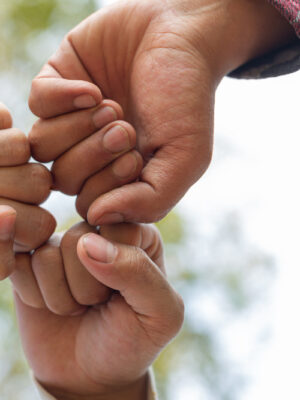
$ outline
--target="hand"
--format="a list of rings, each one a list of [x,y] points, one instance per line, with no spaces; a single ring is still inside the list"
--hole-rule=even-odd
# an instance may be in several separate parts
[[[47,241],[55,229],[56,223],[53,217],[45,210],[37,206],[43,202],[49,195],[52,182],[51,175],[43,165],[27,163],[30,157],[30,148],[28,140],[22,132],[12,127],[12,120],[9,112],[4,105],[0,104],[0,250],[1,256],[0,261],[0,280],[6,278],[15,268],[14,252],[28,252],[38,247],[42,244]]]
[[[83,231],[93,230],[85,223],[81,223],[66,233],[59,249],[59,241],[57,237],[35,252],[33,256],[27,255],[17,255],[17,271],[11,276],[16,293],[17,312],[24,351],[36,377],[50,393],[59,399],[97,399],[108,400],[119,399],[126,400],[145,399],[145,375],[148,368],[161,350],[179,331],[183,318],[183,305],[181,299],[168,283],[164,275],[162,247],[158,232],[151,226],[123,224],[103,227],[102,236],[94,233],[85,234],[79,241],[77,246],[80,263],[74,252],[70,251],[71,243],[73,250]],[[87,297],[91,291],[95,292],[91,276],[113,291],[109,300],[104,304],[96,304],[92,307],[83,307],[80,300]],[[83,264],[86,269],[79,271]]]
[[[82,168],[77,151],[84,143],[77,143],[97,130],[93,119],[95,110],[101,106],[102,97],[113,99],[121,105],[122,109],[116,104],[110,104],[115,111],[113,119],[121,119],[124,112],[125,119],[135,127],[137,132],[137,148],[142,154],[145,164],[138,181],[123,186],[114,182],[104,188],[98,181],[100,197],[92,203],[88,213],[88,222],[93,225],[127,221],[153,222],[164,216],[204,172],[209,164],[212,155],[214,100],[216,87],[225,74],[250,59],[292,40],[295,36],[289,24],[266,1],[256,0],[172,0],[168,1],[152,0],[132,0],[115,4],[92,15],[69,33],[58,50],[33,82],[30,100],[30,108],[41,119],[34,128],[31,137],[33,153],[38,160],[49,160],[59,157],[53,172],[58,189],[70,193],[69,177],[72,169],[63,170],[61,157],[74,160],[69,165],[78,165],[76,171]],[[93,145],[80,154],[88,164]],[[134,146],[133,128],[126,124],[127,136],[133,138],[130,145]],[[99,159],[102,151],[99,145],[94,145],[98,153],[91,158]],[[88,139],[95,143],[96,135],[101,142],[103,135],[99,132]],[[72,186],[72,194],[80,192],[80,185]],[[94,187],[94,196],[89,196],[90,201],[96,197],[95,184],[88,187]],[[89,202],[85,201],[83,215]]]
[[[53,188],[70,195],[78,194],[76,204],[77,211],[86,220],[89,206],[96,199],[103,194],[137,179],[143,166],[143,161],[141,156],[134,148],[136,144],[136,132],[130,124],[119,119],[123,117],[123,111],[117,103],[109,100],[104,100],[96,107],[90,109],[64,115],[51,119],[38,121],[33,127],[30,133],[30,139],[33,156],[40,161],[50,161],[55,158],[52,168],[52,173],[54,180]],[[42,141],[40,133],[43,132]]]

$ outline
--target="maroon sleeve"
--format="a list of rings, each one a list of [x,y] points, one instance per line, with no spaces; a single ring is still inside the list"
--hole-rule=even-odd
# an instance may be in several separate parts
[[[287,19],[294,28],[299,38],[300,36],[300,0],[269,0],[270,3],[276,7],[281,14]]]
[[[236,78],[249,79],[265,78],[278,76],[295,72],[300,70],[300,0],[268,0],[268,2],[278,10],[290,23],[294,28],[299,39],[289,45],[250,61],[229,74],[229,76]]]

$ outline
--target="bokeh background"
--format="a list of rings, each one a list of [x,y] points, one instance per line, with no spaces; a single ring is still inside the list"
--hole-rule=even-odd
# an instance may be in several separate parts
[[[218,89],[216,105],[216,127],[214,159],[208,172],[190,191],[171,214],[158,224],[164,238],[170,279],[186,300],[186,320],[181,333],[161,355],[154,365],[161,400],[236,400],[299,398],[300,322],[298,307],[300,303],[299,240],[300,212],[299,172],[300,166],[299,96],[300,72],[288,76],[262,81],[238,81],[226,78]],[[65,33],[85,17],[109,1],[81,0],[11,0],[0,2],[0,100],[8,105],[14,117],[15,125],[28,132],[34,120],[27,106],[31,80],[59,44]],[[19,342],[9,281],[0,284],[0,400],[36,400]],[[57,216],[60,230],[77,221],[73,199],[56,193],[43,205]]]

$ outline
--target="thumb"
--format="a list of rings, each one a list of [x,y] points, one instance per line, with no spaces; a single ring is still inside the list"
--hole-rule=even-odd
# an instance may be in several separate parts
[[[14,238],[16,217],[16,212],[13,208],[4,205],[0,205],[0,280],[2,280],[9,276],[13,272],[15,265],[15,257],[13,249]]]
[[[183,318],[183,304],[180,297],[171,286],[161,271],[152,261],[143,250],[137,247],[114,243],[112,243],[100,236],[95,234],[88,234],[79,239],[77,250],[80,260],[87,270],[98,280],[105,285],[115,290],[119,291],[126,302],[138,316],[140,316],[151,319],[159,325],[163,322],[163,325],[169,327],[168,333],[174,335],[177,333],[181,326]],[[158,325],[159,329],[163,327]]]
[[[92,225],[103,225],[124,222],[143,222],[147,223],[157,221],[163,218],[175,205],[181,198],[193,183],[197,181],[204,172],[208,166],[209,162],[208,150],[203,150],[201,163],[193,157],[192,150],[183,148],[178,145],[179,150],[170,146],[166,146],[155,153],[154,157],[147,163],[140,176],[139,181],[128,184],[113,190],[101,196],[92,203],[88,211],[88,222]]]

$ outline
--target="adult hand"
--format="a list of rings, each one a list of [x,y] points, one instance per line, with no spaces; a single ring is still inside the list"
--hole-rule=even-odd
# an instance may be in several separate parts
[[[17,269],[12,278],[16,294],[17,313],[24,350],[35,376],[49,392],[59,399],[91,399],[114,400],[119,399],[144,400],[146,387],[146,371],[161,350],[179,331],[183,318],[183,307],[182,300],[166,280],[164,272],[161,241],[156,230],[150,226],[124,224],[104,227],[101,236],[94,233],[85,234],[79,241],[77,246],[79,258],[86,269],[86,276],[81,278],[81,285],[76,285],[77,301],[72,297],[69,287],[73,287],[74,273],[76,282],[79,261],[74,253],[67,251],[72,241],[75,246],[83,231],[91,230],[86,223],[81,223],[65,234],[59,249],[59,238],[54,238],[46,245],[35,252],[33,256],[20,254],[17,258]],[[91,287],[91,276],[112,290],[110,299],[104,304],[96,304],[92,307],[84,307],[80,302],[81,296],[86,297]],[[73,268],[66,269],[66,264]]]
[[[30,157],[30,148],[28,140],[24,134],[19,130],[12,127],[12,120],[9,112],[5,106],[0,103],[0,280],[6,278],[14,269],[15,263],[14,252],[25,252],[33,250],[48,240],[55,229],[56,223],[53,217],[45,210],[37,206],[49,196],[52,182],[51,175],[43,165],[27,163]]]
[[[103,9],[88,18],[68,34],[60,48],[48,62],[33,83],[30,99],[30,108],[41,119],[31,135],[33,153],[37,159],[44,160],[53,134],[55,139],[52,143],[50,157],[57,158],[71,147],[70,154],[80,140],[96,131],[92,118],[103,97],[114,100],[120,104],[126,120],[135,127],[137,134],[137,148],[142,154],[145,164],[138,181],[119,187],[111,185],[112,190],[105,194],[100,190],[101,196],[93,202],[88,213],[88,222],[93,225],[125,221],[153,222],[164,216],[204,172],[209,164],[212,155],[214,100],[216,87],[226,73],[252,58],[293,40],[295,36],[290,26],[271,5],[261,0],[150,0],[133,0],[119,3]],[[53,171],[59,190],[68,191],[68,187],[63,181],[63,167]],[[76,150],[73,154],[73,164],[81,165],[83,160],[88,163],[90,158],[86,156],[79,161]],[[122,112],[112,103],[111,108],[115,110],[115,119],[120,119]],[[78,130],[79,135],[71,133]],[[87,183],[90,177],[86,174]]]

